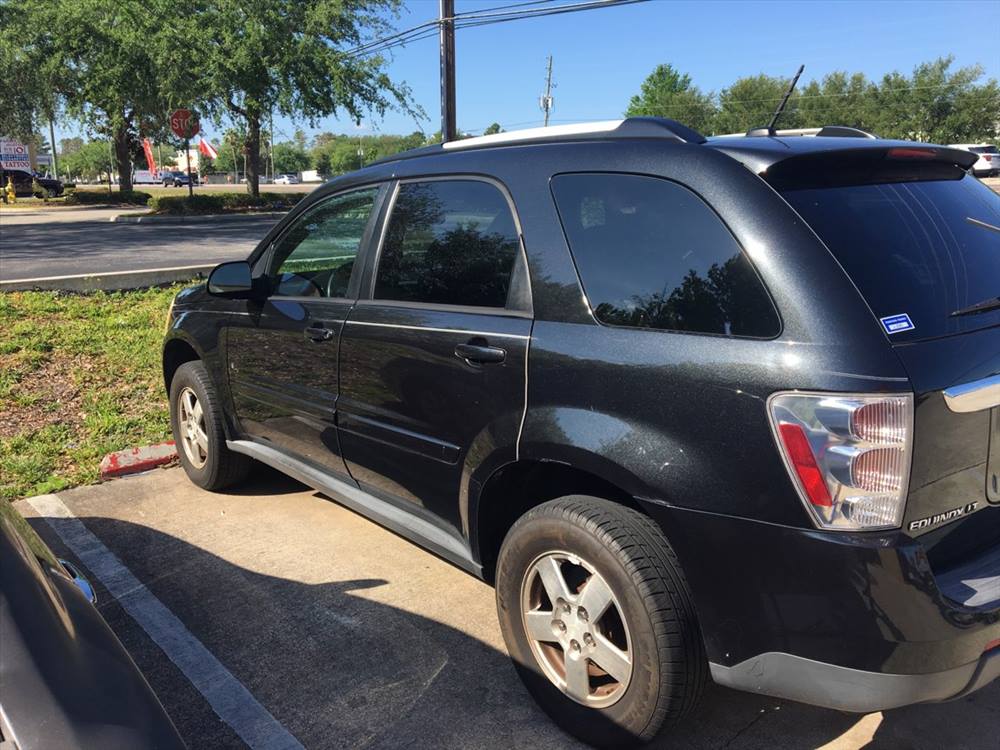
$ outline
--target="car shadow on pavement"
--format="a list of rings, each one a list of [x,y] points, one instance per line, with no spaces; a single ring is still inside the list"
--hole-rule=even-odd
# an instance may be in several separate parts
[[[405,573],[393,583],[379,579],[309,582],[310,567],[303,565],[303,581],[265,575],[240,566],[185,541],[145,526],[103,517],[81,517],[87,528],[107,545],[132,572],[306,748],[571,748],[583,746],[556,728],[532,702],[505,654],[471,634],[379,600],[384,586],[394,587],[394,601],[410,601],[415,609],[427,597],[449,597],[448,590],[408,589]],[[896,748],[985,747],[969,743],[971,726],[986,743],[990,725],[996,730],[1000,692],[995,684],[977,696],[955,704],[888,712],[873,736],[846,744],[837,741],[862,717],[711,687],[702,707],[682,724],[650,745],[657,748],[778,748],[861,747]],[[233,730],[221,722],[192,684],[94,578],[102,612],[148,679],[192,749],[245,747]],[[253,483],[255,494],[300,491],[300,484],[263,475]],[[34,527],[61,555],[67,553],[52,532],[68,521],[32,519]]]
[[[308,490],[306,485],[271,467],[253,460],[249,476],[234,487],[227,488],[225,492],[230,495],[249,497],[271,496],[291,494]]]

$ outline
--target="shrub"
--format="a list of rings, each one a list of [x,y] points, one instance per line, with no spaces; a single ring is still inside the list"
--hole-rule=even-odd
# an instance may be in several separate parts
[[[198,193],[192,196],[153,196],[148,204],[154,213],[173,215],[232,213],[255,210],[279,210],[289,208],[307,195],[300,193],[263,193],[258,198],[245,193]]]
[[[89,205],[115,203],[122,203],[134,205],[147,205],[151,198],[151,194],[141,191],[129,191],[125,192],[115,191],[110,194],[105,190],[85,190],[75,189],[71,192],[67,191],[66,203],[73,205]]]
[[[153,196],[148,204],[154,213],[174,215],[199,214],[206,214],[217,213],[223,210],[224,202],[221,194],[196,194],[191,196]]]

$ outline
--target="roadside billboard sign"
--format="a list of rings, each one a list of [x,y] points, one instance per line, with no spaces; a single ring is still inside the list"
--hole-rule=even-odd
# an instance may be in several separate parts
[[[18,141],[11,139],[0,139],[0,166],[4,169],[22,170],[28,172],[33,172],[28,146]]]

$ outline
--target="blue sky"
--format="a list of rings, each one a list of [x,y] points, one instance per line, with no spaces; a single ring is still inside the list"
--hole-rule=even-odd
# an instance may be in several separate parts
[[[988,77],[1000,78],[1000,8],[998,0],[968,0],[909,2],[883,0],[714,2],[708,1],[652,0],[644,3],[458,30],[456,38],[458,127],[476,133],[496,120],[508,129],[542,124],[537,100],[543,89],[546,55],[554,55],[554,123],[621,117],[628,101],[656,64],[669,63],[689,74],[701,89],[719,91],[738,77],[762,73],[790,78],[799,63],[806,64],[803,83],[835,70],[861,71],[873,79],[893,70],[909,73],[916,64],[953,53],[957,67],[980,63]],[[388,71],[395,80],[406,82],[429,117],[420,125],[428,133],[440,129],[437,38],[429,38],[392,51]],[[310,134],[322,131],[408,133],[418,128],[411,118],[391,112],[380,120],[367,119],[359,131],[348,118],[325,118],[314,126],[284,118],[275,119],[275,140],[285,140],[298,126]],[[438,0],[409,0],[395,27],[403,29],[437,17]],[[512,3],[516,0],[456,0],[456,13]]]

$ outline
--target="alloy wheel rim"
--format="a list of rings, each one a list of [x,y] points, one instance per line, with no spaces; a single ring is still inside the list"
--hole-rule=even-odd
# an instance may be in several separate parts
[[[576,555],[561,550],[542,554],[528,567],[521,586],[522,623],[533,654],[546,677],[569,698],[588,707],[603,708],[612,705],[625,694],[633,672],[633,655],[629,630],[622,608],[607,582],[594,566]]]
[[[204,414],[201,403],[194,391],[188,387],[184,387],[180,393],[178,399],[178,417],[179,435],[183,450],[190,463],[197,468],[203,467],[208,460],[208,444],[207,433],[205,429]]]

